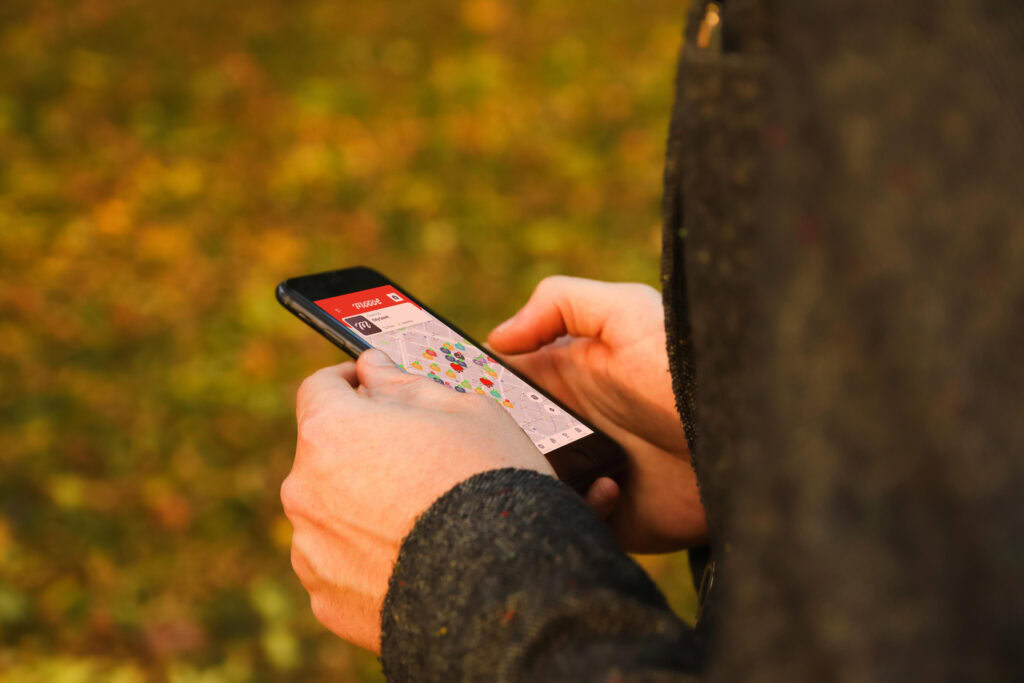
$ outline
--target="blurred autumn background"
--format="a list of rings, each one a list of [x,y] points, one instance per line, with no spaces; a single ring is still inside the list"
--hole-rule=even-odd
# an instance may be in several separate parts
[[[293,397],[300,378],[343,355],[277,306],[272,288],[286,276],[363,263],[390,275],[478,336],[515,310],[542,276],[555,273],[658,284],[660,176],[684,4],[678,0],[596,3],[579,0],[412,2],[141,0],[3,0],[0,14],[0,679],[19,681],[118,681],[381,680],[377,659],[345,645],[317,624],[289,564],[290,527],[279,508],[278,487],[290,466],[294,442]],[[694,602],[682,556],[641,558],[685,617],[692,618]]]

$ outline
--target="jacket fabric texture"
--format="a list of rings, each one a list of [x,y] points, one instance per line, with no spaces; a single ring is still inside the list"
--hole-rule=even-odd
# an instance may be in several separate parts
[[[402,546],[383,609],[382,663],[392,681],[963,681],[1020,680],[1024,674],[1024,504],[1024,360],[1024,5],[1008,0],[769,2],[725,0],[717,23],[708,21],[707,3],[693,5],[681,54],[665,167],[662,281],[672,381],[712,533],[716,577],[696,631],[675,617],[652,582],[620,548],[579,496],[551,478],[515,469],[486,472],[456,486],[424,514]]]

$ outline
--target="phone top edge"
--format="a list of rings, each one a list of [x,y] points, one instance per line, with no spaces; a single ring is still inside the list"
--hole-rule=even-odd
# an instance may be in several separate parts
[[[291,298],[288,292],[287,280],[278,284],[275,288],[275,297],[279,303],[287,308],[291,300]]]
[[[289,278],[282,283],[283,287],[295,294],[301,295],[306,299],[311,302],[330,297],[342,293],[348,293],[383,285],[394,284],[391,280],[379,272],[366,266],[360,265]]]
[[[286,279],[283,283],[288,283],[296,281],[307,280],[320,279],[324,277],[343,274],[350,275],[355,273],[362,272],[375,276],[381,279],[388,279],[378,271],[368,266],[360,265],[356,265],[347,267],[334,269],[307,274]]]

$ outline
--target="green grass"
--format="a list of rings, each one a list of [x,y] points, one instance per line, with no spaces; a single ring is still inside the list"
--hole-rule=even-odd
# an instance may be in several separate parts
[[[340,642],[316,623],[288,561],[289,533],[277,496],[294,450],[293,391],[303,376],[342,355],[278,307],[271,290],[285,276],[361,263],[381,269],[479,337],[518,307],[541,277],[555,273],[658,284],[660,172],[684,4],[660,0],[600,4],[575,0],[428,2],[47,0],[6,0],[0,8],[0,516],[0,671],[6,680],[89,681],[380,680],[377,660]],[[694,599],[679,555],[644,560],[681,612],[692,615]]]

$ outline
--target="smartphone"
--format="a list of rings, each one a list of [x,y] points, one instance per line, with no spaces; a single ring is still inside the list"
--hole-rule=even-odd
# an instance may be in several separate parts
[[[621,480],[626,466],[625,454],[618,445],[560,402],[537,389],[527,378],[499,362],[471,337],[412,296],[409,292],[374,270],[364,267],[355,267],[288,279],[276,287],[277,300],[287,309],[353,357],[373,347],[384,352],[405,372],[422,375],[457,392],[479,394],[503,406],[552,465],[559,478],[583,494],[598,477],[608,476]]]

